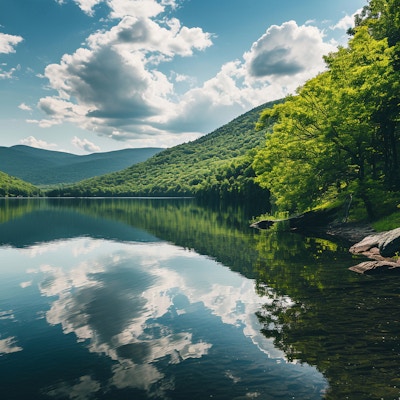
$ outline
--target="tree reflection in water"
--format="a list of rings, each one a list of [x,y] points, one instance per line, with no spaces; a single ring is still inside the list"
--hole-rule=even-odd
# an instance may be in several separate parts
[[[248,278],[256,280],[258,294],[271,299],[256,314],[263,327],[263,334],[268,338],[272,338],[276,347],[284,352],[289,360],[314,365],[323,373],[329,382],[330,388],[325,395],[326,399],[394,399],[400,397],[400,308],[399,303],[400,291],[397,278],[381,276],[370,277],[355,274],[347,269],[355,263],[348,251],[348,245],[328,240],[279,231],[261,232],[249,228],[249,220],[252,213],[235,206],[205,207],[192,200],[145,200],[119,199],[75,200],[53,199],[26,203],[8,203],[0,209],[0,220],[4,225],[25,215],[32,219],[36,212],[35,224],[40,224],[41,216],[60,209],[81,215],[79,230],[74,235],[87,235],[103,237],[104,221],[110,221],[106,232],[115,232],[108,239],[124,241],[135,235],[135,229],[141,229],[149,233],[149,240],[161,239],[187,249],[192,249],[199,254],[206,255]],[[5,237],[0,240],[15,247],[24,247],[32,244],[22,238],[15,223],[15,232],[7,229]],[[128,226],[127,230],[111,229],[116,223]],[[79,385],[94,385],[87,378],[83,377]],[[66,235],[61,228],[57,233],[60,238]]]

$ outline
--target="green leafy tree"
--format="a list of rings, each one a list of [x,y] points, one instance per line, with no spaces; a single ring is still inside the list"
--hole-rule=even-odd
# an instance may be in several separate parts
[[[393,47],[389,47],[386,38],[377,39],[372,36],[367,26],[359,25],[347,48],[340,48],[325,58],[328,70],[309,81],[298,91],[298,95],[290,97],[284,103],[262,113],[259,123],[260,128],[272,120],[276,121],[273,131],[267,138],[266,146],[257,154],[254,165],[260,185],[270,190],[279,208],[291,211],[302,211],[320,204],[326,199],[341,198],[352,193],[362,201],[369,216],[373,217],[375,213],[374,203],[380,202],[383,194],[388,190],[397,188],[398,168],[398,109],[388,114],[388,104],[394,104],[399,83],[392,61]]]

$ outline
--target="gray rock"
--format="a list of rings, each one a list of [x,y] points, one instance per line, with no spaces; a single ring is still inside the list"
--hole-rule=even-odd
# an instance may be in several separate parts
[[[367,236],[361,241],[357,243],[350,248],[350,252],[355,254],[368,252],[371,248],[378,247],[381,257],[392,257],[396,255],[396,253],[400,252],[400,228],[396,228],[396,229]]]
[[[385,232],[382,236],[380,241],[379,242],[379,246],[380,252],[383,257],[392,257],[396,255],[400,250],[400,228],[398,228],[393,230]]]
[[[373,248],[378,247],[379,242],[379,238],[377,233],[376,235],[370,235],[364,238],[364,239],[350,247],[350,252],[354,254],[364,253],[364,252],[368,251]]]
[[[374,274],[390,272],[395,272],[400,273],[400,264],[390,261],[369,261],[363,262],[359,264],[349,268],[352,271],[363,274]]]

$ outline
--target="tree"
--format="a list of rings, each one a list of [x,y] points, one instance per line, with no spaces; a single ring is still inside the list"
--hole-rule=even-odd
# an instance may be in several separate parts
[[[369,3],[355,19],[356,27],[349,32],[353,34],[361,28],[366,27],[373,38],[377,40],[387,40],[389,61],[391,68],[387,68],[387,84],[382,89],[386,95],[382,96],[379,103],[372,117],[379,127],[379,132],[381,140],[384,145],[386,179],[391,182],[392,188],[399,189],[400,185],[399,162],[397,145],[399,133],[399,129],[398,124],[399,120],[400,86],[399,88],[400,76],[400,0],[371,0]]]
[[[389,188],[396,186],[398,167],[398,109],[388,115],[386,105],[394,103],[396,89],[399,85],[391,62],[393,49],[388,46],[386,38],[378,40],[371,35],[367,26],[359,26],[349,44],[348,48],[340,48],[325,58],[328,70],[309,81],[284,103],[263,112],[258,125],[262,128],[266,122],[276,121],[272,133],[267,136],[266,146],[257,154],[254,165],[260,185],[270,190],[275,199],[278,208],[290,211],[303,211],[319,204],[326,198],[340,198],[351,193],[362,201],[370,217],[374,216],[374,202]]]

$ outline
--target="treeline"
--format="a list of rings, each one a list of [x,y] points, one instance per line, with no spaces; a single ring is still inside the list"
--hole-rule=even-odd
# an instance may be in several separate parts
[[[118,172],[86,180],[70,186],[61,186],[48,192],[49,196],[192,196],[215,199],[228,199],[243,200],[263,197],[266,203],[268,196],[268,192],[255,183],[255,173],[253,167],[254,149],[261,147],[265,140],[266,126],[259,131],[255,131],[255,126],[259,118],[260,112],[267,107],[271,107],[279,102],[272,102],[256,108],[240,116],[217,130],[194,141],[170,148],[155,155],[144,162]]]
[[[387,212],[398,204],[400,187],[399,161],[400,45],[400,0],[371,0],[356,19],[356,26],[348,32],[351,36],[348,46],[325,57],[327,70],[309,81],[293,96],[288,97],[285,102],[263,112],[258,125],[262,129],[274,122],[273,132],[268,136],[265,147],[256,155],[253,166],[257,174],[257,182],[271,192],[271,197],[278,210],[297,212],[337,201],[362,206],[370,218],[378,216],[380,211]]]
[[[29,183],[23,181],[17,178],[11,176],[0,171],[0,197],[15,197],[20,196],[27,197],[40,196],[41,194],[40,189]]]

